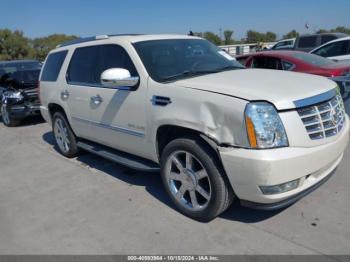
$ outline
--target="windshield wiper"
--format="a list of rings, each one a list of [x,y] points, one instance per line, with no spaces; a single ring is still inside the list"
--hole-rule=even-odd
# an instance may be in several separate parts
[[[168,81],[180,78],[182,77],[203,75],[207,74],[211,74],[218,73],[224,71],[236,69],[242,69],[245,67],[232,66],[231,64],[230,66],[226,66],[221,68],[210,70],[200,70],[196,71],[192,70],[187,70],[180,73],[169,76],[162,78],[163,81]]]
[[[230,70],[238,69],[242,69],[246,68],[242,66],[243,67],[230,65],[228,66],[223,67],[215,70],[217,71],[215,72],[220,72]]]
[[[192,71],[186,70],[188,71],[184,71],[180,73],[168,76],[162,78],[162,80],[167,81],[176,79],[184,76],[191,75],[192,75]]]
[[[191,70],[187,70],[180,73],[173,75],[162,78],[162,80],[167,81],[177,79],[183,77],[192,76],[196,76],[215,73],[221,72],[217,70],[201,70],[195,71]]]

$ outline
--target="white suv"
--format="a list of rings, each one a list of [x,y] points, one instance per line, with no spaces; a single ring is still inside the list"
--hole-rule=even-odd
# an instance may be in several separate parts
[[[114,35],[81,39],[63,44],[48,55],[43,68],[40,82],[41,112],[46,121],[51,123],[59,150],[65,157],[75,157],[80,149],[94,153],[126,166],[142,171],[160,171],[165,188],[172,201],[181,212],[197,220],[208,221],[220,214],[237,198],[246,206],[263,209],[274,209],[290,205],[317,187],[329,178],[341,160],[349,138],[349,121],[335,83],[325,78],[298,73],[267,70],[245,69],[224,52],[205,40],[196,37],[173,35]]]
[[[350,37],[343,37],[345,38],[340,38],[329,42],[311,51],[309,52],[335,61],[341,61],[350,60]]]

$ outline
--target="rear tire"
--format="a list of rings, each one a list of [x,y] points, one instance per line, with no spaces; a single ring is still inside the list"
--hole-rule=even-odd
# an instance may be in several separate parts
[[[206,222],[210,221],[223,212],[230,206],[234,198],[233,191],[220,162],[216,154],[206,143],[199,139],[195,138],[181,138],[171,141],[164,149],[161,156],[161,174],[163,183],[166,191],[174,204],[180,212],[189,217],[199,221]]]
[[[56,112],[53,116],[53,122],[52,127],[57,147],[58,147],[60,153],[66,157],[69,158],[73,158],[77,156],[79,152],[79,150],[77,146],[77,141],[75,136],[65,116],[60,112]]]
[[[3,124],[8,127],[14,127],[19,125],[21,123],[19,122],[21,121],[12,119],[10,114],[8,110],[8,108],[6,104],[2,104],[1,107],[1,112]]]

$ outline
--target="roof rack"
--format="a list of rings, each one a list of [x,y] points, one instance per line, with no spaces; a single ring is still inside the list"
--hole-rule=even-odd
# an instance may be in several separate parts
[[[63,43],[58,45],[56,48],[73,45],[73,44],[77,44],[86,42],[98,40],[107,39],[110,37],[119,36],[135,36],[140,34],[110,34],[108,35],[100,35],[88,37],[80,38],[64,42]]]

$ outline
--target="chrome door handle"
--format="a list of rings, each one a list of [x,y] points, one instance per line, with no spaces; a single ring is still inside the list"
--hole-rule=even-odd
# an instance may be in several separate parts
[[[95,95],[97,96],[92,96],[91,98],[91,102],[96,105],[98,105],[102,103],[103,101],[102,97],[99,95]]]
[[[61,99],[63,100],[67,100],[69,97],[69,92],[66,90],[65,90],[61,92]]]

